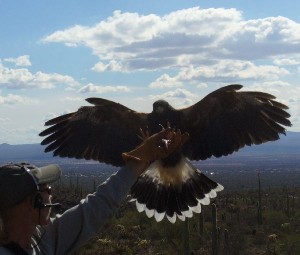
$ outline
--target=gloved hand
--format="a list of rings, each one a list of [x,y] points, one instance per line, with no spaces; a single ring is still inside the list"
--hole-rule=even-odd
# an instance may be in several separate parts
[[[189,134],[187,133],[182,134],[180,130],[175,131],[175,129],[167,128],[149,137],[149,134],[142,133],[142,138],[144,141],[136,148],[130,152],[126,152],[122,154],[123,160],[127,163],[131,161],[135,161],[143,163],[148,166],[149,164],[158,159],[167,157],[169,155],[177,149],[181,147],[189,138]]]

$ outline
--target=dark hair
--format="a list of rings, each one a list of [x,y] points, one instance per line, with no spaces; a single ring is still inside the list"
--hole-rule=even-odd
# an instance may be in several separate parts
[[[26,197],[36,190],[36,185],[32,176],[28,172],[24,165],[16,164],[8,164],[0,167],[0,212],[16,205],[23,201]]]

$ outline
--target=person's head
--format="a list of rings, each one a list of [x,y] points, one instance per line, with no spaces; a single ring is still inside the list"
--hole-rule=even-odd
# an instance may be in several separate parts
[[[61,174],[60,168],[56,165],[48,165],[43,167],[39,167],[26,163],[12,163],[0,166],[0,215],[5,221],[5,215],[14,214],[14,211],[19,212],[23,210],[26,212],[31,212],[33,219],[37,214],[37,220],[36,224],[44,225],[48,223],[50,210],[44,205],[51,202],[51,196],[50,194],[51,188],[49,184],[57,180]]]

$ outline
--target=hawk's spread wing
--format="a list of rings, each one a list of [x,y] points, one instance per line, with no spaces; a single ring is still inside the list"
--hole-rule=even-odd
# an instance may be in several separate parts
[[[183,114],[183,120],[184,130],[190,134],[190,139],[184,149],[184,155],[193,160],[203,160],[213,156],[218,157],[230,154],[247,145],[258,144],[279,139],[279,134],[284,134],[286,129],[282,126],[292,126],[289,120],[290,114],[285,111],[288,107],[274,100],[275,96],[261,92],[238,92],[237,90],[241,89],[243,85],[230,85],[221,88],[209,94],[199,102],[185,109],[180,110]]]
[[[146,126],[146,114],[136,112],[120,104],[108,100],[97,98],[90,98],[86,100],[95,106],[82,106],[78,111],[60,116],[45,123],[49,128],[40,133],[40,136],[48,136],[42,141],[42,145],[48,145],[44,151],[54,151],[54,156],[90,159],[96,160],[117,166],[123,165],[124,163],[121,157],[122,153],[132,149],[141,142],[137,136],[139,128]]]
[[[123,164],[121,153],[134,149],[140,142],[137,135],[139,128],[150,126],[150,133],[155,133],[161,124],[170,123],[171,127],[175,127],[189,133],[190,138],[181,150],[176,151],[167,158],[155,161],[149,167],[138,179],[131,189],[132,200],[136,202],[137,208],[140,212],[145,211],[148,217],[154,216],[158,222],[166,216],[173,224],[177,217],[182,220],[193,215],[193,211],[199,213],[202,205],[208,204],[211,198],[216,197],[217,193],[222,190],[223,186],[211,180],[189,162],[186,157],[192,160],[206,159],[212,156],[217,157],[230,154],[247,145],[258,144],[279,139],[279,134],[286,132],[284,126],[290,126],[289,114],[285,111],[288,107],[276,101],[274,96],[260,92],[238,92],[242,85],[229,85],[211,93],[194,105],[184,109],[176,110],[164,101],[158,101],[153,104],[153,110],[151,114],[138,113],[122,105],[103,99],[91,98],[86,100],[94,105],[82,107],[76,112],[64,115],[51,120],[45,123],[52,126],[39,134],[46,137],[41,144],[48,145],[46,151],[53,151],[56,156],[92,159],[118,166]]]

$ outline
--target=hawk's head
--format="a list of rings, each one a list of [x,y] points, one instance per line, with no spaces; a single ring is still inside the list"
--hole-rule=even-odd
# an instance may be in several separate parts
[[[170,111],[170,110],[174,110],[174,109],[167,101],[163,100],[156,100],[158,101],[154,102],[153,107],[153,112],[159,114],[160,114]]]

